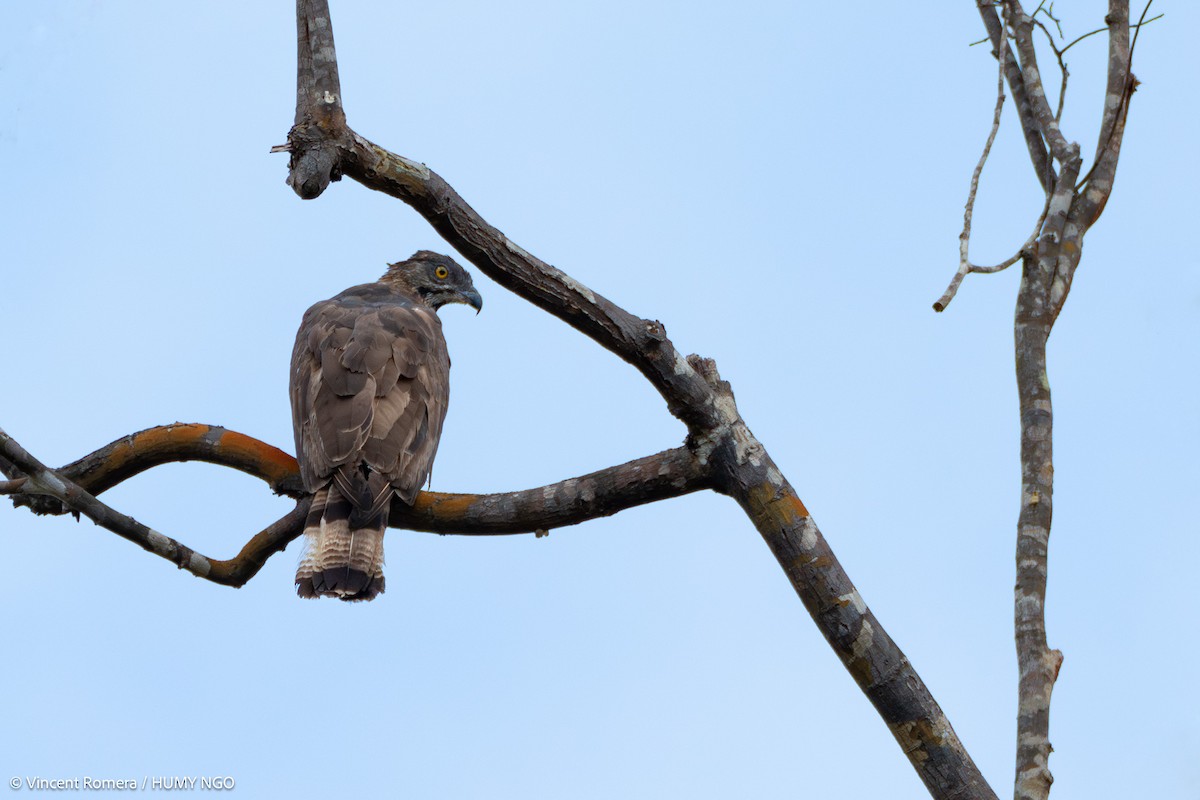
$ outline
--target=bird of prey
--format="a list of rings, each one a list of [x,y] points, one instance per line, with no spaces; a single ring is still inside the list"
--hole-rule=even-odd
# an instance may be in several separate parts
[[[309,598],[328,596],[348,601],[370,600],[384,591],[383,540],[393,496],[411,504],[429,476],[447,410],[450,360],[436,310],[449,303],[464,303],[480,310],[483,302],[468,273],[450,257],[422,249],[406,260],[391,265],[377,282],[352,287],[307,309],[298,332],[291,362],[290,391],[296,447],[304,489],[314,497],[305,525],[306,547],[295,578],[298,595]]]

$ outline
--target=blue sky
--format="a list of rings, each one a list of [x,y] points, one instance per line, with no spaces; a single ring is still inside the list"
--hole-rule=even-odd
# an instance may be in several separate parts
[[[973,4],[964,0],[923,18],[883,4],[852,4],[815,15],[797,3],[333,4],[345,106],[353,128],[394,151],[431,165],[510,238],[635,313],[663,321],[678,349],[715,358],[748,423],[801,494],[867,602],[914,663],[999,795],[1010,792],[1016,709],[1011,599],[1019,472],[1010,324],[1018,273],[969,277],[945,315],[930,311],[954,271],[965,189],[990,123],[995,76]],[[7,578],[0,586],[7,724],[0,726],[0,777],[233,776],[243,797],[366,793],[433,798],[926,797],[885,727],[821,638],[760,538],[731,500],[703,493],[534,537],[481,540],[394,531],[388,535],[388,593],[372,605],[301,601],[293,595],[295,544],[239,591],[202,582],[91,524],[0,509]],[[61,465],[134,430],[179,420],[220,424],[291,450],[286,364],[302,310],[420,248],[448,248],[407,206],[344,180],[310,203],[285,187],[286,157],[267,152],[285,139],[294,111],[295,28],[292,3],[143,4],[66,1],[6,6],[0,50],[4,356],[0,425],[45,462]],[[1195,4],[1156,2],[1167,17],[1143,32],[1133,68],[1139,79],[1114,195],[1095,230],[1049,349],[1056,425],[1056,490],[1048,614],[1050,643],[1066,654],[1052,709],[1054,797],[1196,797],[1200,781],[1193,566],[1200,557],[1195,514],[1200,273],[1195,247]],[[486,311],[445,310],[454,388],[432,488],[484,492],[534,487],[678,445],[684,430],[635,370],[477,273]],[[213,557],[226,557],[291,506],[250,477],[204,464],[160,467],[106,494],[113,506]],[[1010,107],[980,192],[972,254],[981,262],[1002,260],[1027,236],[1041,201]],[[1098,125],[1107,44],[1097,35],[1073,48],[1064,132],[1091,154]],[[1068,38],[1102,25],[1104,3],[1059,0]]]

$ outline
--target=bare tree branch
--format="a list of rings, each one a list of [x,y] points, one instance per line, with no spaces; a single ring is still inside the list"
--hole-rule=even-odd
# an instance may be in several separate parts
[[[584,333],[638,369],[666,400],[669,410],[688,427],[688,449],[713,470],[714,488],[738,500],[774,553],[798,594],[837,654],[884,719],[934,797],[994,797],[926,687],[866,605],[829,548],[796,493],[743,422],[727,384],[720,380],[712,363],[692,355],[686,359],[675,349],[660,322],[639,319],[518,246],[474,211],[441,177],[423,165],[388,151],[350,130],[296,126],[289,134],[289,182],[301,197],[310,198],[308,191],[343,173],[368,187],[401,199],[421,214],[451,245],[493,280]],[[329,16],[325,0],[300,0],[298,28],[303,31]],[[337,151],[338,159],[328,167],[308,153]],[[314,91],[298,91],[297,98],[313,98]],[[297,120],[309,113],[298,108]]]
[[[489,277],[530,302],[566,322],[638,369],[666,400],[670,412],[684,422],[693,436],[721,424],[721,414],[711,404],[711,392],[667,337],[665,328],[660,322],[636,317],[552,266],[531,255],[483,219],[450,185],[428,167],[387,151],[346,128],[340,137],[343,173],[366,186],[402,200],[419,212],[445,239]]]
[[[1107,27],[1098,28],[1080,36],[1062,48],[1060,53],[1064,54],[1075,45],[1081,41],[1097,34],[1106,32],[1109,28]],[[1159,14],[1146,20],[1143,13],[1143,18],[1138,24],[1132,27],[1139,28],[1143,25],[1147,25],[1158,20],[1163,18],[1165,14]],[[1148,10],[1150,4],[1148,3],[1146,9]]]
[[[224,562],[211,560],[188,547],[111,508],[61,473],[49,469],[0,428],[0,452],[12,465],[26,475],[24,491],[31,494],[48,495],[66,508],[84,515],[100,526],[122,537],[196,575],[218,583],[240,586],[260,569],[267,556],[283,549],[290,540],[296,536],[305,519],[311,499],[301,499],[294,510],[255,537],[238,558]],[[295,534],[286,535],[292,528],[298,529]]]
[[[297,28],[297,110],[295,125],[310,120],[330,126],[344,125],[345,115],[342,106],[340,80],[329,12],[327,7],[309,7],[306,0],[297,0],[297,19],[305,22]]]
[[[161,464],[194,460],[229,467],[259,478],[268,484],[275,493],[299,499],[304,494],[295,459],[287,453],[251,437],[222,427],[193,423],[177,423],[170,425],[150,428],[119,439],[82,458],[63,467],[60,472],[92,493],[98,495],[135,475]]]
[[[129,435],[61,468],[57,473],[92,495],[99,495],[116,485],[150,468],[171,462],[200,461],[229,467],[262,479],[274,492],[298,499],[304,496],[295,459],[285,452],[245,435],[216,426],[176,423],[148,429]],[[24,492],[13,498],[14,505],[30,507],[37,514],[62,514],[70,511],[51,495]]]
[[[1048,144],[1053,158],[1061,164],[1067,161],[1069,144],[1063,135],[1048,100],[1038,67],[1032,33],[1033,29],[1033,19],[1023,11],[1019,0],[1005,0],[1006,13],[1013,31],[1020,59],[1020,72],[1038,130]]]
[[[1055,16],[1053,10],[1053,3],[1051,3],[1049,8],[1045,8],[1045,0],[1042,0],[1031,16],[1037,24],[1045,30],[1045,26],[1037,20],[1037,15],[1040,13],[1044,15],[1054,23],[1061,39],[1064,35],[1061,23],[1061,19]]]
[[[1057,176],[1040,132],[1025,86],[1020,66],[1007,41],[1006,27],[996,13],[992,0],[974,0],[983,21],[993,48],[993,54],[999,60],[1002,47],[1006,52],[1006,78],[1018,112],[1027,148],[1037,177],[1047,195],[1051,193]]]
[[[972,174],[968,198],[965,205],[963,230],[960,234],[960,248],[959,267],[943,295],[933,306],[934,310],[940,312],[944,310],[955,295],[959,286],[966,275],[974,271],[999,271],[1011,265],[1020,257],[1019,253],[991,270],[974,268],[969,259],[969,248],[974,209],[980,178],[1000,126],[1005,99],[1005,70],[1007,65],[1008,47],[999,49],[998,63],[997,98],[994,110],[992,124],[981,155]]]
[[[1047,42],[1055,56],[1059,66],[1061,77],[1057,107],[1054,114],[1054,120],[1061,125],[1061,121],[1069,78],[1069,72],[1063,56],[1063,51],[1056,46],[1053,36],[1049,30],[1036,16],[1036,12],[1032,15],[1034,25],[1044,32]],[[1045,13],[1052,19],[1058,27],[1060,38],[1062,35],[1060,20],[1052,16],[1052,12],[1038,8]]]
[[[484,495],[422,491],[412,507],[397,500],[388,516],[392,527],[416,531],[468,535],[519,534],[573,525],[632,507],[709,488],[711,483],[707,468],[687,448],[677,448],[548,486],[516,492]],[[250,437],[218,427],[199,424],[179,424],[146,430],[124,437],[62,468],[59,473],[96,495],[137,474],[161,464],[194,460],[235,468],[266,481],[275,492],[299,499],[304,496],[296,460],[282,451]],[[40,513],[66,513],[58,504]],[[33,499],[26,497],[14,502],[31,505]]]
[[[303,199],[315,198],[344,175],[412,205],[455,248],[499,283],[582,332],[638,369],[652,383],[689,432],[684,446],[548,486],[495,495],[422,493],[412,507],[396,500],[391,512],[392,525],[418,531],[480,535],[543,532],[704,488],[735,498],[759,531],[821,632],[882,717],[934,798],[995,798],[920,677],[850,581],[798,495],[741,417],[729,384],[721,380],[713,361],[678,352],[660,322],[636,317],[519,247],[481,217],[436,172],[361,138],[347,126],[327,0],[297,0],[297,108],[288,144],[272,149],[291,153],[288,182]],[[1045,344],[1070,290],[1087,229],[1099,218],[1111,194],[1131,97],[1138,84],[1132,75],[1128,1],[1110,0],[1108,84],[1095,163],[1080,183],[1081,151],[1059,129],[1068,75],[1062,55],[1091,32],[1060,49],[1037,14],[1059,21],[1043,3],[1027,16],[1018,0],[975,0],[998,59],[997,101],[987,143],[973,173],[960,240],[959,269],[935,309],[944,309],[967,274],[995,272],[1024,261],[1014,325],[1017,380],[1020,399],[1022,488],[1018,530],[1014,620],[1020,672],[1016,797],[1043,800],[1050,790],[1049,703],[1063,654],[1048,648],[1044,616],[1048,546],[1053,504],[1052,411]],[[300,534],[309,506],[293,457],[258,440],[214,426],[176,424],[134,433],[58,470],[50,470],[0,428],[0,493],[38,513],[87,515],[93,522],[204,579],[231,586],[243,585]],[[213,560],[105,505],[96,495],[156,465],[198,459],[244,471],[298,502],[293,510],[250,539],[234,559]],[[1017,254],[995,266],[972,265],[968,255],[978,183],[1000,125],[1007,81],[1036,174],[1047,198],[1033,234]],[[1064,75],[1057,110],[1052,113],[1037,65],[1032,26],[1044,30]],[[1008,43],[1011,27],[1020,59]],[[1145,25],[1149,1],[1135,29]]]
[[[444,534],[484,535],[529,533],[577,524],[638,505],[710,488],[709,469],[686,448],[680,447],[548,486],[516,492],[484,495],[422,491],[412,507],[397,501],[393,508],[396,528]],[[100,493],[140,473],[162,464],[195,460],[234,468],[283,488],[281,492],[302,499],[297,461],[278,449],[237,432],[201,424],[178,424],[144,430],[116,441],[58,470],[47,472],[89,494]],[[30,498],[45,490],[40,484],[31,486],[27,477],[10,482],[17,505],[33,505]],[[16,452],[22,465],[33,464],[32,457],[7,436],[7,444],[0,440],[0,453]],[[71,511],[59,502],[44,508],[35,508],[36,513],[61,514]]]
[[[1017,762],[1015,793],[1019,800],[1045,799],[1053,779],[1048,768],[1050,696],[1062,661],[1062,653],[1048,648],[1044,609],[1047,579],[1047,555],[1053,504],[1052,409],[1045,348],[1054,320],[1050,309],[1051,279],[1063,246],[1063,234],[1081,162],[1076,144],[1070,144],[1071,156],[1060,175],[1036,254],[1025,259],[1014,322],[1017,384],[1020,407],[1022,489],[1018,524],[1014,623],[1019,672]]]
[[[955,296],[959,287],[965,276],[972,273],[991,274],[1005,270],[1023,257],[1033,247],[1049,208],[1049,197],[1029,237],[1017,252],[1000,263],[990,266],[974,265],[969,258],[969,249],[975,201],[982,172],[988,158],[1000,125],[1005,99],[1004,88],[1010,52],[1006,46],[1000,50],[997,86],[997,101],[994,109],[993,120],[983,151],[972,174],[968,198],[965,205],[963,230],[960,234],[960,251],[959,266],[942,296],[933,305],[934,311],[943,312]],[[1065,65],[1063,91],[1065,92]]]
[[[1049,194],[1039,222],[1036,241],[1023,248],[1023,267],[1014,320],[1014,346],[1020,411],[1022,487],[1017,537],[1014,618],[1019,674],[1015,793],[1017,800],[1046,800],[1053,780],[1048,764],[1050,754],[1049,717],[1051,694],[1063,660],[1062,652],[1048,648],[1045,618],[1048,548],[1053,506],[1053,418],[1046,352],[1048,337],[1069,293],[1082,252],[1084,235],[1101,213],[1111,192],[1122,140],[1129,99],[1137,84],[1130,71],[1128,0],[1110,0],[1106,21],[1110,36],[1108,82],[1096,160],[1080,194],[1076,186],[1082,163],[1079,144],[1067,141],[1059,126],[1068,73],[1062,54],[1080,39],[1060,50],[1042,25],[1064,75],[1057,112],[1051,112],[1037,67],[1032,34],[1034,20],[1023,12],[1019,0],[1003,0],[1006,20],[1010,20],[1020,56],[1017,82],[1009,71],[1009,84],[1015,93],[1018,82],[1028,96],[1028,114],[1022,109],[1021,120],[1028,143],[1033,133],[1048,142],[1062,173],[1049,182],[1033,147],[1035,170]],[[985,0],[975,0],[995,46],[1000,47],[1005,27]],[[964,275],[974,270],[962,255],[958,273],[940,303],[948,302]],[[976,166],[972,196],[980,167]]]
[[[1037,251],[1036,261],[1028,258],[1018,296],[1015,329],[1017,374],[1021,413],[1022,500],[1018,522],[1017,577],[1015,596],[1015,624],[1019,671],[1019,695],[1016,794],[1020,800],[1045,800],[1053,780],[1048,767],[1050,697],[1063,660],[1062,652],[1048,648],[1045,621],[1048,546],[1053,506],[1052,409],[1046,359],[1046,342],[1067,298],[1081,256],[1084,235],[1099,216],[1110,194],[1121,147],[1129,97],[1137,84],[1130,73],[1129,21],[1127,0],[1110,0],[1107,19],[1110,36],[1109,71],[1098,153],[1085,192],[1076,195],[1075,184],[1080,168],[1079,145],[1069,144],[1067,159]]]
[[[714,461],[725,479],[718,478],[723,490],[739,503],[772,551],[818,628],[879,714],[934,798],[992,798],[996,796],[979,772],[944,713],[902,651],[867,606],[797,494],[737,412],[730,385],[720,379],[713,361],[690,355],[689,361],[713,388],[719,406],[730,409],[733,415]]]
[[[310,7],[308,0],[297,0],[297,20],[303,20],[297,31],[298,56],[296,113],[293,130],[296,138],[309,138],[309,131],[338,130],[346,124],[342,105],[340,81],[329,13],[326,2],[319,8]],[[337,153],[316,143],[325,140],[317,133],[312,133],[311,143],[298,157],[305,161],[304,169],[291,172],[289,182],[301,197],[310,198],[319,196],[327,187],[330,181],[339,180],[340,174],[336,167],[338,159]],[[299,183],[290,183],[299,175],[305,176]]]
[[[301,492],[298,466],[292,457],[251,437],[210,425],[179,424],[149,429],[119,440],[57,471],[48,469],[0,429],[0,453],[27,476],[6,483],[14,503],[44,514],[82,513],[103,527],[201,577],[224,585],[241,586],[255,575],[268,558],[301,534],[310,499]],[[445,534],[488,535],[542,532],[613,514],[630,507],[711,488],[710,468],[686,448],[677,448],[556,484],[517,492],[487,495],[422,492],[411,507],[397,500],[392,509],[391,527]],[[225,561],[211,559],[113,509],[94,496],[156,465],[195,460],[231,467],[263,479],[278,490],[298,498],[297,508],[249,541],[236,558]]]
[[[1084,181],[1086,186],[1078,206],[1076,224],[1089,228],[1098,219],[1111,195],[1121,148],[1130,99],[1139,84],[1131,71],[1132,50],[1129,35],[1128,2],[1110,1],[1110,9],[1106,18],[1110,36],[1107,83],[1104,110],[1094,163]],[[1149,1],[1142,14],[1143,19],[1150,6]],[[1071,276],[1065,275],[1068,285]],[[1143,23],[1139,22],[1138,33]]]
[[[969,258],[969,249],[974,209],[981,174],[989,156],[1000,125],[1005,99],[1005,78],[1009,49],[1000,48],[997,87],[997,100],[995,105],[992,124],[980,158],[973,172],[967,201],[965,205],[963,230],[960,234],[960,251],[959,266],[945,292],[933,305],[935,311],[942,312],[954,298],[961,283],[967,274],[974,273],[990,274],[1006,269],[1020,259],[1032,244],[1041,226],[1040,217],[1030,237],[1018,252],[1001,263],[991,266],[981,266],[972,264]]]

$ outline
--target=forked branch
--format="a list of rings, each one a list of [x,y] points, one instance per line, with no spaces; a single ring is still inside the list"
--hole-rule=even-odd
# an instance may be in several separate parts
[[[195,424],[178,424],[145,430],[116,441],[58,470],[50,470],[0,429],[0,454],[21,477],[0,488],[18,504],[44,514],[80,513],[105,528],[203,579],[239,587],[256,574],[266,560],[301,534],[310,499],[302,493],[297,462],[288,454],[250,437],[218,427]],[[609,515],[630,507],[695,492],[711,485],[709,470],[688,449],[681,447],[544,487],[509,493],[480,495],[422,492],[412,507],[396,500],[391,513],[391,527],[442,534],[495,535],[542,532]],[[233,468],[264,480],[275,491],[298,499],[295,509],[250,540],[233,560],[215,560],[105,505],[96,495],[146,470],[167,463],[196,460]]]
[[[342,174],[403,201],[420,213],[455,249],[495,281],[577,329],[639,370],[664,398],[669,411],[688,426],[687,449],[711,469],[713,488],[734,498],[747,512],[828,641],[881,715],[934,797],[994,797],[921,679],[869,609],[838,562],[798,496],[742,420],[728,384],[721,380],[712,362],[677,351],[660,322],[638,318],[518,246],[480,216],[440,176],[422,164],[386,150],[349,129],[300,123],[291,130],[286,148],[290,153],[289,183],[302,197],[310,198],[309,187],[325,186]],[[328,18],[327,0],[297,0],[300,37]],[[297,109],[297,121],[316,117],[319,109]],[[312,104],[317,91],[297,91],[300,101]],[[332,41],[311,39],[310,48],[332,48]],[[335,163],[326,166],[319,154],[337,152]]]
[[[626,507],[707,488],[732,496],[746,511],[826,639],[881,716],[931,794],[938,798],[995,798],[926,686],[851,582],[792,486],[741,418],[732,391],[711,361],[677,351],[660,322],[638,318],[522,249],[489,224],[431,169],[367,141],[346,125],[327,1],[297,0],[298,59],[297,111],[287,145],[276,149],[290,152],[289,183],[302,198],[314,198],[343,175],[408,203],[466,258],[496,281],[585,334],[638,369],[662,395],[669,411],[687,426],[685,446],[548,487],[500,495],[421,495],[413,508],[393,507],[392,520],[405,528],[492,535],[556,527],[612,513]],[[212,560],[102,504],[95,494],[158,463],[193,458],[225,464],[265,479],[275,491],[299,497],[294,464],[288,456],[248,437],[205,426],[180,426],[149,430],[113,444],[59,471],[48,469],[5,434],[0,433],[0,464],[11,478],[0,489],[44,514],[76,511],[203,578],[236,586],[251,578],[266,559],[298,534],[309,500],[300,497],[294,510],[252,539],[235,559]]]
[[[1110,0],[1106,21],[1109,34],[1108,84],[1101,119],[1101,131],[1094,166],[1077,189],[1081,165],[1080,145],[1067,140],[1059,126],[1067,74],[1061,51],[1051,43],[1064,77],[1057,112],[1051,110],[1037,65],[1032,33],[1035,22],[1017,0],[1001,0],[1004,20],[998,19],[991,0],[975,0],[1000,60],[1000,68],[1013,92],[1038,179],[1047,193],[1034,237],[1021,249],[1022,273],[1014,320],[1014,345],[1021,428],[1021,463],[1022,489],[1018,519],[1014,621],[1019,670],[1015,795],[1020,800],[1046,800],[1053,780],[1048,763],[1052,749],[1049,738],[1050,700],[1063,655],[1047,645],[1045,610],[1049,539],[1053,505],[1053,418],[1046,352],[1048,338],[1068,295],[1082,252],[1084,235],[1101,214],[1112,189],[1131,95],[1138,84],[1130,71],[1129,12],[1127,0]],[[988,271],[972,267],[961,244],[960,266],[945,295],[933,306],[939,311],[950,301],[966,273]],[[969,238],[972,203],[979,172],[987,156],[987,148],[974,173],[963,238]],[[1009,27],[1017,46],[1020,62],[1007,65]],[[998,126],[1002,90],[991,132]],[[1049,168],[1046,162],[1057,163],[1058,172]]]
[[[981,155],[972,174],[968,197],[964,210],[964,223],[959,239],[959,267],[942,296],[933,305],[934,311],[943,312],[954,297],[964,278],[971,273],[989,274],[1005,270],[1016,262],[1032,248],[1047,213],[1048,205],[1044,207],[1029,237],[1017,252],[1000,263],[990,266],[977,265],[971,262],[969,253],[974,211],[981,176],[1000,126],[1005,99],[1005,85],[1010,49],[1006,46],[998,49],[999,71],[997,82],[997,100],[994,108],[992,124]]]

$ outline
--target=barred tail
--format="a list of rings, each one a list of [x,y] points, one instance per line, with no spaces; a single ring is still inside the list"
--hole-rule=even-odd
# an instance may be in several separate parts
[[[385,579],[382,572],[384,532],[387,524],[387,508],[366,526],[353,530],[349,524],[353,507],[333,484],[315,493],[305,526],[305,551],[300,561],[295,580],[298,595],[305,598],[334,597],[347,601],[371,600],[385,590]]]

